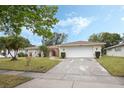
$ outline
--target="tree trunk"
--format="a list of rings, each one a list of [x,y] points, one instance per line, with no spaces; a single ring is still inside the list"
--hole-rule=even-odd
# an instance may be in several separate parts
[[[16,61],[17,60],[17,56],[16,58],[17,54],[17,51],[14,50],[14,57],[11,53],[9,49],[8,52],[11,56],[12,57],[11,61]]]
[[[11,61],[16,61],[17,59],[17,57],[13,56],[15,57],[12,57]]]
[[[15,61],[17,60],[17,54],[18,50],[14,50],[14,57],[10,60]]]

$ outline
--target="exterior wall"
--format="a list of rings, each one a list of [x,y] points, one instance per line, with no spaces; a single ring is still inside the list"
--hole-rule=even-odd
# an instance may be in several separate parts
[[[11,57],[11,55],[7,53],[9,52],[6,50],[6,57]],[[14,51],[13,50],[9,51],[11,52],[12,56],[14,56]]]
[[[23,53],[28,55],[28,57],[31,53],[32,55],[32,57],[39,57],[39,54],[40,52],[42,57],[43,55],[43,53],[36,49],[32,49],[26,50],[28,49],[24,50],[26,49],[24,49],[18,50],[18,53],[23,52]],[[6,50],[6,57],[11,57],[11,55],[7,53],[9,52]],[[14,51],[13,50],[9,51],[11,52],[12,56],[14,56]],[[0,56],[1,58],[2,56],[3,55]],[[18,55],[17,54],[17,56],[18,56]]]
[[[23,52],[25,55],[26,51],[23,49],[19,50],[18,49],[18,53],[19,53]],[[6,57],[11,57],[11,55],[7,53],[9,52],[6,50]],[[14,56],[14,51],[13,50],[9,51],[11,52],[12,56]],[[18,55],[17,54],[17,56],[18,56]]]
[[[124,57],[124,46],[119,46],[121,47],[118,47],[110,49],[107,50],[107,54],[105,55],[109,56],[113,56]],[[117,50],[117,48],[118,48],[118,49]]]
[[[25,49],[20,49],[22,50],[18,50],[18,53],[22,53],[26,54],[26,53]]]
[[[42,53],[38,50],[32,49],[28,49],[30,50],[26,50],[26,53],[29,57],[31,55],[33,57],[39,57],[39,53],[40,53],[42,57]]]
[[[1,50],[0,53],[0,58],[3,57],[5,57],[6,53],[6,51]]]
[[[101,53],[101,46],[70,46],[66,47],[68,46],[64,47],[61,46],[59,50],[60,50],[60,54],[59,54],[61,58],[61,52],[65,52],[66,54],[67,59],[69,57],[95,57],[95,51],[100,51]]]

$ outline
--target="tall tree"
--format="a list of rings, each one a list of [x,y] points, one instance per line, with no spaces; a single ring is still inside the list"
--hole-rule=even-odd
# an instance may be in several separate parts
[[[5,49],[4,44],[4,37],[0,37],[0,50],[1,50]]]
[[[89,39],[88,41],[96,42],[100,41],[99,38],[100,37],[96,34],[92,34]]]
[[[16,56],[17,57],[18,50],[26,47],[30,46],[30,44],[29,40],[24,38],[20,36],[8,36],[6,37],[0,37],[0,42],[1,40],[0,44],[3,45],[2,48],[4,50],[8,50],[8,52],[11,56],[13,61],[14,60],[17,60]],[[12,49],[14,52],[14,54],[11,54]]]
[[[5,38],[4,37],[0,37],[0,54],[2,51],[2,53],[5,57],[5,50],[6,52],[5,43]]]
[[[55,16],[58,9],[58,7],[56,6],[51,6],[35,5],[26,6],[22,5],[21,6],[15,5],[10,5],[4,6],[0,6],[0,32],[5,32],[3,33],[9,35],[9,37],[7,37],[4,44],[7,50],[8,48],[9,52],[12,48],[15,52],[19,49],[18,48],[24,47],[22,46],[23,44],[21,43],[25,43],[24,39],[23,39],[19,36],[22,30],[22,27],[24,27],[35,34],[39,35],[40,36],[44,36],[42,37],[48,38],[52,36],[52,34],[51,30],[53,27],[58,21],[58,20]],[[14,57],[11,58],[16,59],[16,52]]]
[[[39,47],[40,51],[44,52],[43,53],[43,56],[46,57],[50,56],[49,55],[49,49],[46,45],[42,45],[40,46]]]
[[[89,38],[89,41],[98,42],[102,42],[106,43],[105,47],[107,47],[118,44],[122,39],[120,35],[121,34],[113,33],[106,32],[102,32],[100,33],[91,35]]]
[[[42,52],[43,50],[44,57],[48,56],[49,54],[49,48],[48,50],[47,46],[54,45],[62,44],[67,38],[67,34],[63,33],[60,33],[54,32],[52,36],[50,38],[44,37],[42,39],[42,44],[39,48]]]
[[[61,44],[66,40],[67,40],[68,35],[64,33],[60,33],[54,32],[52,36],[49,38],[47,38],[43,37],[42,42],[42,44],[47,46],[50,45],[56,45]]]
[[[119,35],[121,34],[113,33],[112,34],[112,44],[115,45],[121,42],[122,40],[121,36]]]
[[[56,13],[58,8],[56,7],[58,6],[52,6],[30,5],[31,6],[27,5],[28,6],[20,5],[22,6],[16,5],[2,5],[4,6],[0,6],[0,31],[4,32],[5,34],[12,35],[20,35],[21,31],[22,31],[22,27],[26,27],[26,28],[34,33],[36,33],[36,34],[41,36],[41,35],[45,37],[49,37],[53,34],[51,32],[51,28],[53,28],[53,27],[58,21],[56,17],[55,16]]]

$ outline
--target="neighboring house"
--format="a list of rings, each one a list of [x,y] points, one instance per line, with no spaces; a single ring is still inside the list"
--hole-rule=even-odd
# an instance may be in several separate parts
[[[39,47],[35,46],[33,47],[29,47],[25,48],[25,52],[29,57],[29,55],[33,57],[39,57],[39,56],[43,57],[43,53],[44,52],[40,51]],[[59,55],[59,50],[58,46],[57,46],[53,45],[55,46],[48,46],[49,50],[49,56],[54,56],[58,57]]]
[[[14,51],[12,50],[10,51],[11,55],[7,52],[9,51],[7,49],[6,52],[6,57],[10,57],[12,56],[10,55],[14,56]]]
[[[11,52],[9,53],[8,50],[4,51],[1,51],[0,53],[0,57],[11,57],[12,54],[13,57],[15,52],[14,51],[14,50],[9,51]],[[19,50],[18,50],[17,54],[22,52],[25,54],[26,54],[25,49],[21,49]],[[10,56],[10,53],[12,53],[11,54]],[[17,55],[17,56],[18,56],[19,55]]]
[[[2,49],[0,52],[0,58],[6,57],[4,55],[4,51]]]
[[[10,57],[12,56],[10,55],[14,56],[14,51],[13,50],[9,51],[11,52],[11,55],[8,53],[8,50],[3,51],[3,49],[0,54],[0,57]]]
[[[6,50],[6,57],[11,57],[12,54],[13,57],[15,52],[13,51],[15,50],[11,50],[11,52],[10,50],[11,56],[8,52],[8,50]],[[24,54],[26,53],[24,49],[19,49],[17,53],[17,54],[21,53],[25,53]],[[17,55],[17,56],[18,56],[19,55]]]
[[[4,55],[3,57],[3,52],[5,51],[0,51],[0,58],[6,57]]]
[[[82,41],[78,41],[74,42],[63,44],[59,46],[59,50],[60,52],[59,52],[61,56],[61,52],[64,52],[65,52],[66,56],[66,58],[76,57],[74,58],[78,57],[76,58],[81,57],[93,57],[94,59],[95,55],[95,52],[98,52],[96,51],[100,52],[101,55],[101,50],[102,46],[106,43],[98,43],[94,42]]]
[[[43,56],[43,54],[39,49],[39,47],[35,46],[33,47],[29,47],[25,48],[25,53],[29,56],[36,57]]]
[[[124,57],[124,43],[119,43],[121,44],[116,45],[106,48],[106,55],[109,56],[115,56]]]

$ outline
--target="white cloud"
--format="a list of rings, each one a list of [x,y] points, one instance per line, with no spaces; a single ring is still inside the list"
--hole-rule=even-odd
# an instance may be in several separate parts
[[[122,17],[121,20],[124,21],[124,17]]]
[[[67,17],[73,17],[79,15],[75,12],[73,12],[65,14]]]
[[[80,33],[82,30],[90,25],[91,21],[90,19],[81,17],[71,17],[73,18],[69,18],[62,20],[60,20],[56,27],[60,30],[60,29],[65,31],[72,32],[76,34],[80,34]]]

